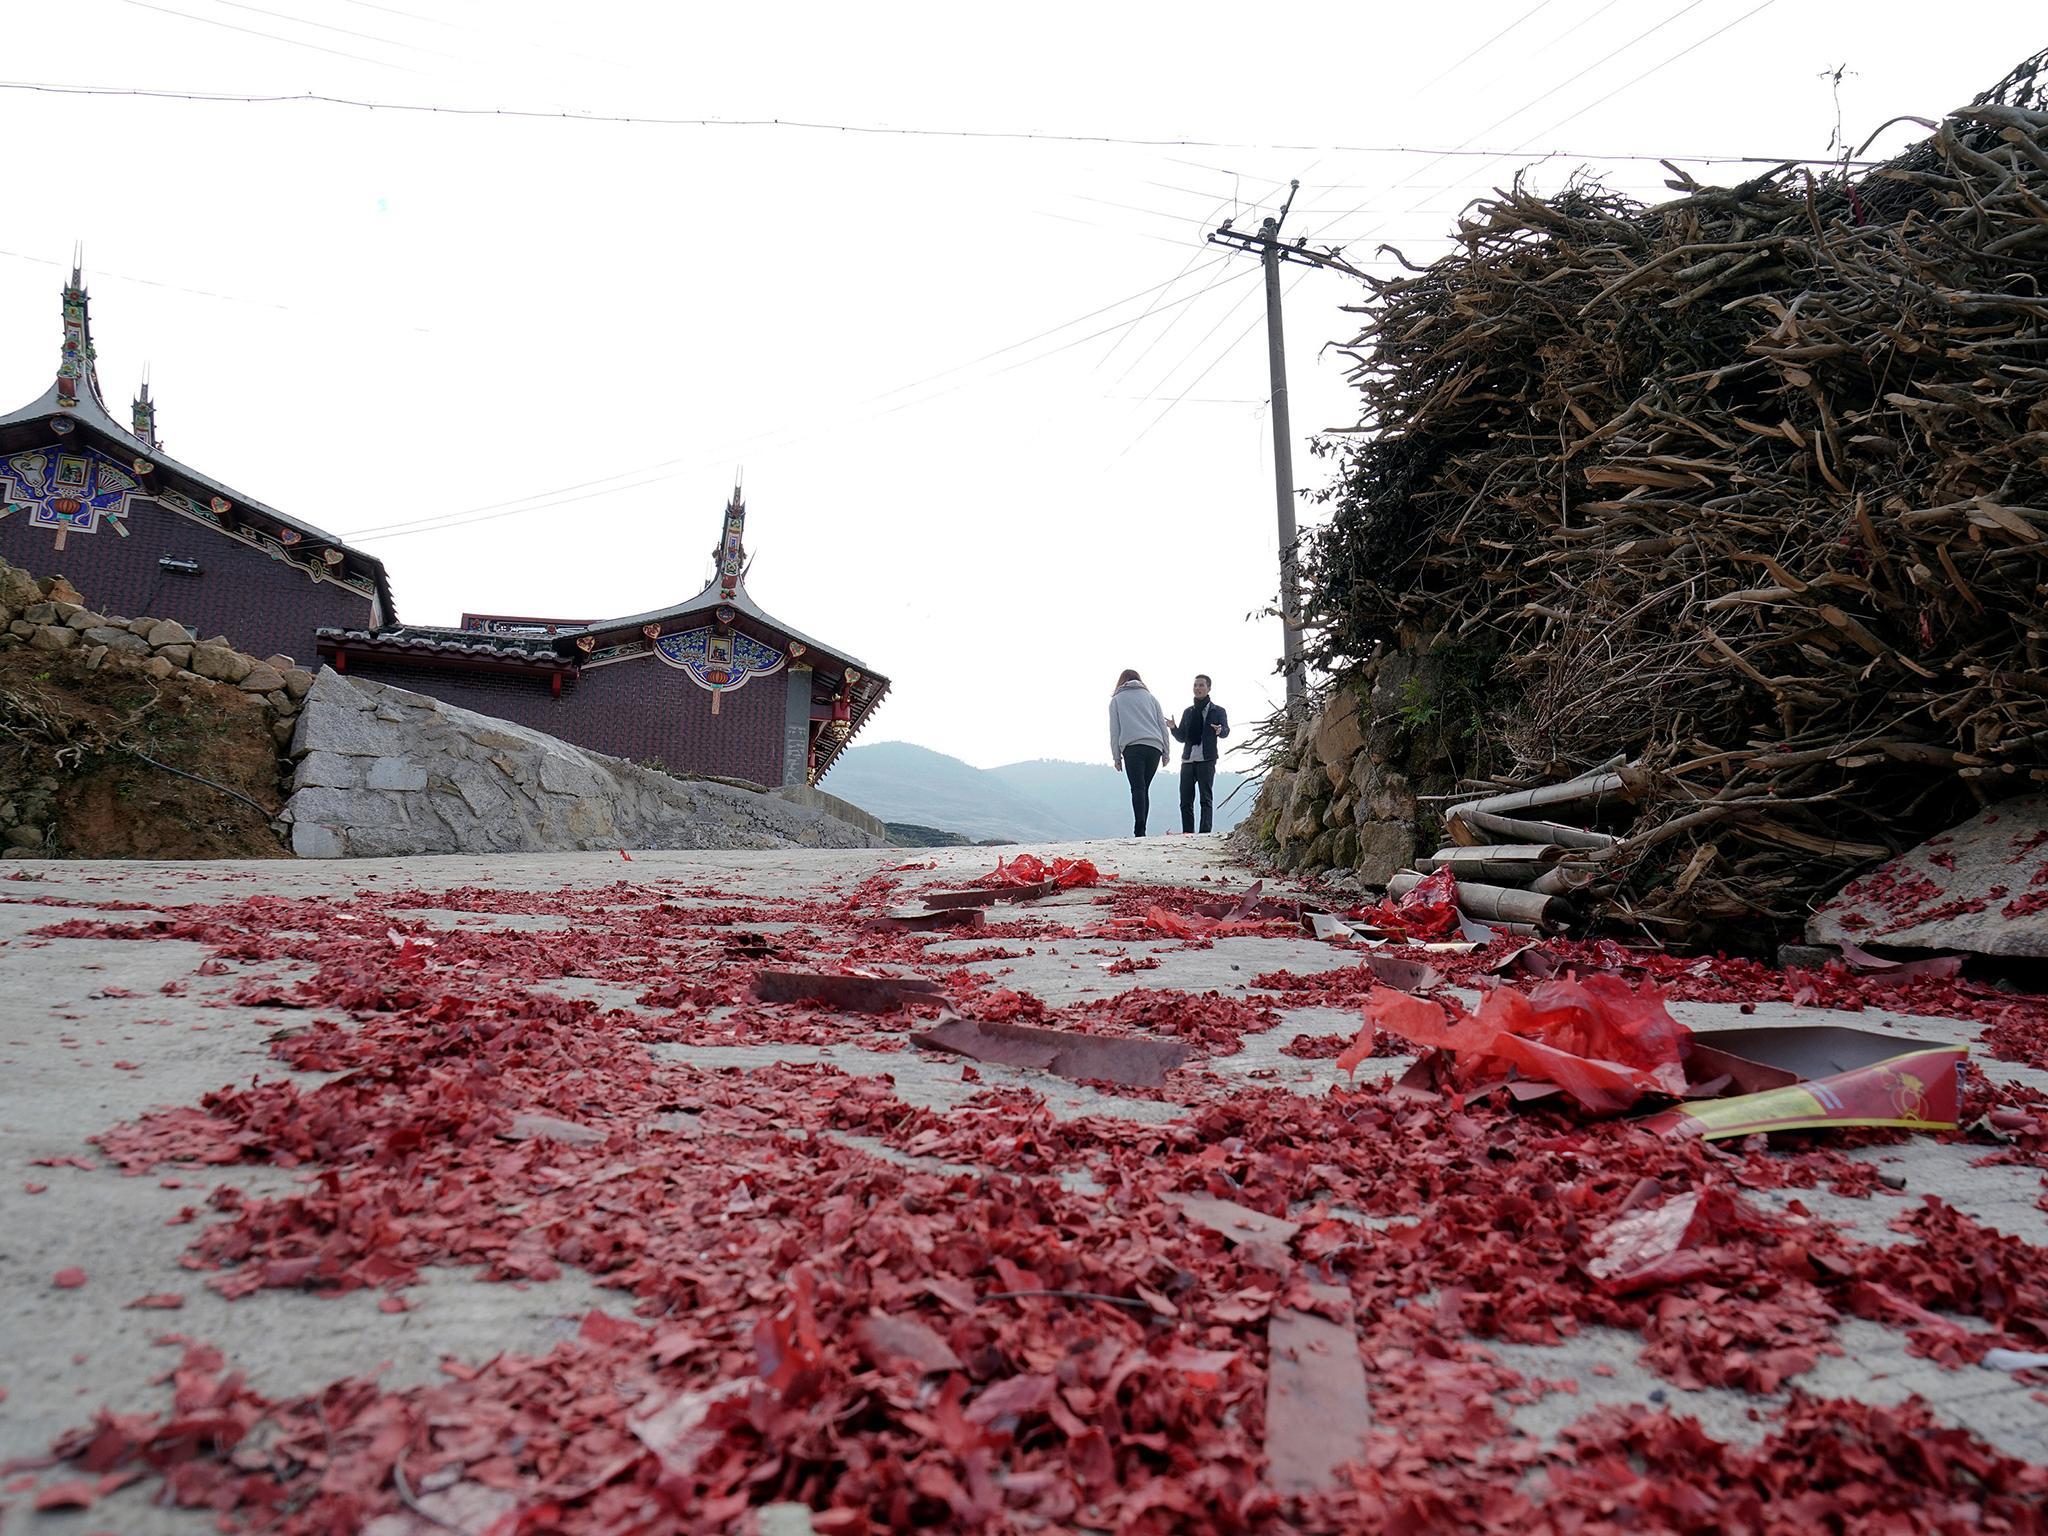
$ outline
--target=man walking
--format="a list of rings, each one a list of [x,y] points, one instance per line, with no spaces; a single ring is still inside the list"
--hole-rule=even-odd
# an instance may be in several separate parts
[[[1214,775],[1220,752],[1220,741],[1229,735],[1229,724],[1226,711],[1210,699],[1211,678],[1197,674],[1193,685],[1194,699],[1173,729],[1173,737],[1182,744],[1180,807],[1183,834],[1195,832],[1194,802],[1198,788],[1200,797],[1200,832],[1212,832]]]

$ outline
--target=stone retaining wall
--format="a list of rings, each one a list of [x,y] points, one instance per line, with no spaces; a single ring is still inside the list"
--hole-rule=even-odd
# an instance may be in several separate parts
[[[293,791],[285,813],[295,853],[305,857],[388,856],[446,853],[534,852],[628,848],[884,847],[886,839],[834,817],[770,795],[718,783],[689,781],[581,749],[538,731],[382,683],[322,670],[313,682],[291,744]]]
[[[1453,751],[1446,723],[1428,703],[1445,692],[1440,661],[1394,651],[1331,683],[1320,709],[1295,732],[1290,750],[1267,772],[1253,809],[1240,830],[1248,851],[1291,873],[1345,873],[1363,888],[1378,889],[1416,857],[1419,837],[1435,829],[1436,819],[1420,797],[1450,787]]]
[[[313,674],[281,654],[259,660],[238,650],[223,636],[202,639],[174,620],[100,614],[86,606],[84,597],[61,576],[39,579],[0,560],[0,650],[24,647],[50,653],[73,652],[82,656],[88,672],[109,666],[136,668],[154,678],[180,677],[236,689],[252,708],[264,708],[281,751],[291,739],[303,701],[312,687]],[[48,818],[59,784],[46,776],[17,786],[0,785],[0,845],[16,856],[35,856],[44,847],[49,831]]]
[[[782,785],[768,792],[798,805],[822,812],[852,824],[884,843],[891,841],[888,828],[881,819],[842,798],[809,785]]]

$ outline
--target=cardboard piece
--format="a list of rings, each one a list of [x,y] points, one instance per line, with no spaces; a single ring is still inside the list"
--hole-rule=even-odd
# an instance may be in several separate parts
[[[999,902],[1022,903],[1037,900],[1056,893],[1060,888],[1057,881],[1048,879],[1037,883],[1000,887],[974,887],[942,890],[928,889],[918,893],[925,907],[932,910],[991,905]]]
[[[1714,1139],[1796,1129],[1886,1127],[1926,1130],[1953,1129],[1958,1122],[1967,1047],[1908,1039],[1839,1025],[1695,1031],[1686,1067],[1689,1079],[1699,1084],[1724,1076],[1740,1091],[1735,1097],[1692,1100],[1650,1116],[1643,1124],[1666,1134]]]
[[[1101,1036],[1011,1023],[958,1018],[912,1037],[917,1046],[960,1054],[972,1059],[1046,1071],[1077,1081],[1101,1080],[1124,1086],[1163,1087],[1167,1073],[1185,1063],[1190,1049],[1182,1043],[1133,1037]]]
[[[1307,1496],[1338,1487],[1338,1469],[1362,1456],[1371,1427],[1369,1402],[1350,1296],[1342,1287],[1310,1285],[1310,1292],[1331,1317],[1284,1307],[1274,1309],[1268,1322],[1269,1360],[1266,1430],[1269,1486],[1284,1496]]]
[[[944,989],[937,981],[916,977],[893,977],[764,970],[753,979],[754,996],[765,1002],[811,1002],[855,1012],[887,1013],[915,1001],[946,1003]]]

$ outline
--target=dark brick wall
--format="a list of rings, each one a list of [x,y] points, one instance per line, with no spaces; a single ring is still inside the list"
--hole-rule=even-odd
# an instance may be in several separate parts
[[[282,653],[307,666],[315,665],[314,631],[323,626],[368,628],[373,612],[372,600],[327,581],[316,581],[279,559],[139,497],[130,503],[125,539],[104,524],[94,534],[71,533],[62,552],[55,551],[53,531],[31,526],[25,513],[0,518],[0,557],[38,577],[63,575],[96,612],[127,617],[169,618],[188,625],[203,639],[223,634],[239,649],[259,657]],[[191,576],[160,570],[158,560],[167,556],[198,560],[202,574]]]
[[[787,669],[724,695],[718,716],[710,715],[711,695],[679,671],[650,656],[592,668],[565,686],[561,699],[551,697],[546,676],[476,675],[350,658],[346,673],[425,694],[453,705],[537,729],[588,749],[636,761],[655,758],[671,770],[736,777],[771,786],[781,784]]]

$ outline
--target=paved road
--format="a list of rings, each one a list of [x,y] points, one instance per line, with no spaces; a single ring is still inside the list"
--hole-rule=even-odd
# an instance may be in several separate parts
[[[28,936],[67,918],[141,924],[198,906],[272,896],[339,907],[364,892],[417,890],[402,911],[435,928],[524,937],[534,945],[646,908],[650,893],[675,892],[678,905],[724,898],[764,905],[764,920],[739,924],[801,948],[802,926],[775,919],[774,904],[841,892],[908,857],[937,866],[898,874],[905,884],[954,882],[989,868],[988,850],[955,848],[928,855],[803,851],[748,854],[671,853],[205,865],[38,863],[0,886],[0,1328],[0,1459],[35,1456],[103,1405],[127,1412],[162,1405],[167,1332],[218,1342],[263,1394],[287,1397],[383,1367],[391,1388],[433,1380],[444,1358],[477,1363],[504,1351],[541,1352],[597,1307],[624,1314],[621,1297],[576,1271],[515,1288],[460,1270],[434,1270],[403,1312],[382,1311],[373,1289],[330,1298],[271,1288],[228,1302],[181,1263],[211,1194],[226,1185],[256,1197],[290,1191],[298,1174],[272,1167],[176,1168],[123,1178],[85,1138],[160,1106],[192,1104],[220,1084],[293,1077],[270,1053],[279,1008],[232,1001],[253,980],[302,974],[289,958],[219,964],[207,943]],[[1004,941],[1007,954],[969,967],[1055,1006],[1144,986],[1242,994],[1261,971],[1330,969],[1345,958],[1309,939],[1228,938],[1200,950],[1159,941],[1061,937],[1039,942]],[[1942,1417],[2025,1459],[2048,1460],[2048,1408],[2010,1375],[1976,1366],[1950,1371],[1908,1354],[1903,1333],[1851,1318],[1837,1332],[1844,1354],[1825,1357],[1797,1383],[1810,1392],[1891,1404],[1917,1393]],[[1109,1094],[1033,1073],[982,1065],[972,1081],[958,1061],[881,1042],[653,1045],[659,1059],[708,1069],[812,1061],[888,1078],[905,1105],[955,1107],[991,1085],[1018,1084],[1042,1094],[1054,1114],[1168,1122],[1188,1113],[1173,1096]],[[1557,1348],[1496,1344],[1498,1359],[1531,1377],[1572,1379],[1578,1389],[1512,1405],[1511,1422],[1540,1439],[1600,1404],[1672,1399],[1718,1437],[1754,1441],[1764,1430],[1758,1399],[1730,1390],[1679,1392],[1641,1365],[1636,1335],[1595,1327]],[[2040,1173],[2023,1167],[1973,1167],[1979,1152],[1918,1139],[1860,1151],[1906,1184],[1860,1200],[1802,1191],[1805,1208],[1871,1242],[1899,1241],[1886,1223],[1920,1195],[1932,1191],[1992,1229],[2048,1246]],[[1209,1094],[1239,1082],[1320,1095],[1337,1079],[1331,1063],[1281,1053],[1295,1035],[1349,1031],[1356,1015],[1308,1007],[1210,1064]],[[1210,839],[1164,839],[1037,850],[1087,855],[1130,881],[1240,888],[1247,879]],[[29,1517],[21,1528],[150,1534],[211,1530],[211,1517],[146,1505],[147,1484],[110,1495],[91,1514]],[[496,914],[441,894],[459,888],[565,895],[555,911]],[[535,986],[632,1010],[640,981],[571,975]],[[1032,920],[1073,921],[1091,910],[1092,893],[1073,892],[1035,910]],[[1970,1041],[1969,1023],[1895,1019],[1917,1036]],[[1734,1005],[1675,1004],[1674,1013],[1695,1025],[1738,1018]],[[1813,1022],[1827,1015],[1768,1003],[1743,1023]],[[2043,1075],[1985,1060],[1991,1076],[2048,1087]],[[132,1309],[135,1298],[169,1292],[185,1298],[177,1311]],[[932,960],[989,946],[966,937],[934,946]],[[1121,956],[1158,959],[1157,967],[1114,975],[1106,968]],[[317,908],[297,906],[289,920],[318,930]],[[86,1283],[59,1289],[51,1276],[77,1268]],[[900,1160],[903,1152],[869,1139],[868,1151]],[[13,1481],[0,1499],[28,1497]]]

